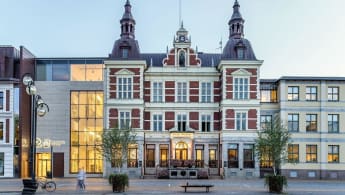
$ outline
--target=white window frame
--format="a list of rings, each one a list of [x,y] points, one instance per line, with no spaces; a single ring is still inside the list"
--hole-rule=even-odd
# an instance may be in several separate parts
[[[248,127],[248,111],[236,111],[235,114],[235,130],[240,131],[246,131]],[[240,127],[238,130],[237,126],[238,128],[238,123],[240,123],[239,126],[240,124],[239,128]],[[243,114],[245,114],[245,118],[243,118]],[[245,124],[243,124],[243,120],[245,120]],[[240,117],[237,116],[240,115]],[[246,125],[245,126],[245,127],[242,126]]]
[[[129,114],[129,119],[127,119],[127,118],[126,114],[123,116],[125,116],[124,120],[128,120],[129,120],[128,128],[131,128],[131,118],[132,120],[131,111],[129,110],[119,110],[119,114],[118,119],[119,129],[126,129],[122,127],[121,122],[122,118],[121,117],[121,113],[130,113]]]
[[[233,98],[236,100],[249,100],[250,98],[250,77],[244,76],[235,76],[233,79]],[[240,80],[243,79],[243,83],[241,84],[240,84]],[[236,81],[237,80],[239,81],[237,84]],[[245,81],[247,81],[246,85],[245,82]],[[242,90],[241,88],[242,86]],[[242,94],[242,98],[241,96]]]
[[[152,113],[151,114],[151,119],[152,117],[151,123],[152,131],[157,132],[163,132],[165,128],[164,122],[165,123],[164,113],[158,112],[154,112]],[[158,131],[156,130],[155,129],[155,122],[156,122],[154,118],[155,114],[157,117],[157,115],[161,115],[162,119],[161,120],[162,125],[162,129]]]
[[[175,97],[175,102],[181,103],[185,103],[189,102],[189,82],[185,81],[176,81],[175,84],[176,84],[175,93],[176,94]],[[178,85],[180,84],[178,83],[185,84],[186,84],[186,94],[182,94],[183,90],[183,87],[181,90]],[[179,96],[179,91],[181,91],[181,96]],[[184,100],[183,96],[184,98],[185,96],[185,101],[182,100]],[[181,99],[182,101],[178,100]]]
[[[151,102],[157,103],[161,103],[165,102],[165,97],[164,99],[165,95],[164,82],[162,81],[154,81],[152,82],[151,83]],[[155,98],[155,87],[154,89],[155,84],[160,84],[162,85],[161,90],[162,90],[161,97],[161,101],[156,101]],[[159,97],[159,96],[160,95],[156,96]],[[157,91],[159,91],[158,89]]]
[[[134,93],[133,86],[133,76],[124,76],[122,75],[117,77],[116,89],[117,95],[117,99],[122,99],[123,100],[129,99],[133,99],[133,91]],[[120,80],[124,81],[122,80],[125,79],[126,79],[126,85],[122,84],[121,85],[122,86],[121,88],[123,88],[123,86],[128,86],[126,87],[130,86],[131,88],[130,90],[126,89],[126,90],[121,89],[121,91],[120,92]],[[128,84],[128,81],[130,78],[131,82],[129,86]],[[126,94],[126,98],[123,97],[124,94]],[[121,94],[121,98],[120,98],[120,94]]]
[[[179,116],[185,116],[186,118],[186,122],[185,131],[188,131],[189,127],[189,114],[185,112],[181,112],[179,113],[175,113],[175,124],[176,130],[180,132],[185,132],[183,131],[179,131],[178,124],[179,126]]]
[[[210,81],[208,82],[200,82],[200,84],[199,89],[200,89],[199,93],[200,99],[199,97],[199,102],[204,103],[209,103],[213,102],[213,98],[214,94],[213,87],[212,83],[214,82]],[[210,94],[207,94],[207,89],[208,87],[206,87],[206,90],[204,95],[203,91],[204,92],[203,88],[203,84],[207,84],[205,85],[207,86],[208,83],[210,86]],[[209,96],[209,101],[203,101],[203,97],[206,97],[206,100],[207,98],[208,100],[207,96],[208,98]]]
[[[200,132],[212,132],[213,130],[213,122],[214,124],[213,118],[213,114],[211,113],[200,113],[199,115],[200,123],[199,121]],[[209,116],[209,120],[210,124],[209,131],[202,131],[202,127],[203,117],[206,117]]]

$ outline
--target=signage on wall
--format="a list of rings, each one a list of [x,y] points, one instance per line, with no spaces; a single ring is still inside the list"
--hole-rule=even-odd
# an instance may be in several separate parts
[[[60,146],[65,144],[65,141],[63,140],[52,140],[47,138],[43,139],[39,138],[36,138],[36,147],[39,148],[50,148],[52,146]]]

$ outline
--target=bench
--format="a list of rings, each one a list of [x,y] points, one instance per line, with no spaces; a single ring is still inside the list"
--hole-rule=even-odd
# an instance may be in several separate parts
[[[209,193],[209,188],[214,187],[214,185],[206,184],[189,184],[187,183],[186,185],[182,185],[179,187],[183,187],[185,190],[185,192],[187,192],[187,188],[205,188],[207,193],[208,191]]]

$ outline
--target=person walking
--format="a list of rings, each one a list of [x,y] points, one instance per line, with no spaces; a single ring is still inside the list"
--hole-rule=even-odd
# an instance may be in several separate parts
[[[80,168],[77,176],[78,182],[77,186],[78,186],[80,191],[85,191],[85,182],[86,174],[83,168],[84,167]]]

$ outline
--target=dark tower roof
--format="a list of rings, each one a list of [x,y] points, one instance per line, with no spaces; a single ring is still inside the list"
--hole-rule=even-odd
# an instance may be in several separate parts
[[[129,1],[130,0],[127,0],[125,6],[124,4],[125,10],[125,11],[121,20],[120,19],[121,29],[121,35],[120,39],[116,40],[114,44],[112,52],[109,57],[112,59],[126,59],[130,60],[139,59],[140,57],[140,52],[139,45],[137,40],[135,40],[135,24],[136,24],[131,12],[131,5]]]
[[[222,59],[229,60],[257,60],[254,53],[250,43],[247,39],[244,38],[244,24],[245,20],[243,19],[239,10],[240,6],[237,0],[235,0],[235,2],[233,6],[233,13],[231,18],[228,23],[229,27],[229,39],[226,45],[223,50]]]

